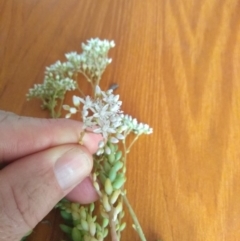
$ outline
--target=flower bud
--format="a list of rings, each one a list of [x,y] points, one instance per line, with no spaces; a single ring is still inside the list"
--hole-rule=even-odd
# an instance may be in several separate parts
[[[111,150],[106,144],[105,149],[105,154],[110,155],[111,154]]]
[[[80,107],[80,101],[81,97],[80,99],[79,97],[74,95],[73,98],[73,102],[74,106],[78,107],[79,105]]]
[[[105,144],[104,141],[100,141],[98,144],[99,149],[100,148],[103,148]]]

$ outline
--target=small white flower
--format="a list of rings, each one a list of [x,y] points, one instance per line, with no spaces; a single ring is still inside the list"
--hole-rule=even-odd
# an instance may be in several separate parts
[[[74,106],[79,107],[81,102],[79,97],[78,97],[74,95],[73,98],[73,102]]]
[[[70,113],[73,114],[77,113],[77,109],[73,107],[72,106],[69,110]]]
[[[62,106],[64,110],[69,111],[70,110],[70,106],[68,105],[64,105]]]
[[[77,109],[75,107],[71,107],[68,105],[63,105],[63,109],[67,111],[68,111],[70,112],[66,114],[65,118],[70,118],[72,114],[76,114],[77,113]]]
[[[113,143],[117,143],[119,140],[123,140],[125,137],[122,133],[127,127],[120,128],[123,124],[123,118],[124,116],[120,108],[122,103],[119,99],[119,95],[113,95],[111,90],[105,92],[101,90],[99,86],[96,86],[96,91],[97,95],[96,95],[95,99],[91,99],[89,96],[82,98],[75,96],[73,98],[73,103],[77,108],[82,102],[82,109],[81,114],[84,125],[84,128],[92,128],[94,133],[102,134],[104,142],[101,142],[99,148],[103,150],[105,144],[108,140]],[[77,110],[74,106],[72,110],[69,106],[64,106],[64,109],[69,111],[68,117],[77,112]],[[97,152],[102,154],[102,151]]]
[[[122,140],[125,138],[124,135],[120,134],[122,133],[117,133],[116,135],[117,139]]]
[[[124,126],[126,126],[136,134],[138,135],[143,134],[151,134],[153,131],[153,129],[149,127],[149,125],[141,123],[138,123],[137,119],[135,117],[134,120],[131,116],[127,115],[124,115],[123,120]],[[122,127],[125,128],[127,127]]]
[[[104,141],[100,141],[98,145],[99,148],[103,148],[105,145]]]
[[[118,143],[120,141],[118,139],[112,136],[109,138],[109,141],[112,143]]]
[[[65,118],[69,119],[71,117],[71,113],[69,113],[65,115]]]
[[[112,154],[111,153],[111,149],[107,146],[109,145],[105,145],[105,147],[104,152],[108,155]]]

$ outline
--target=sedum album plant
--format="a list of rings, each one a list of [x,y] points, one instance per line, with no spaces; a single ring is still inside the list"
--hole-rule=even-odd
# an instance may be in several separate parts
[[[48,110],[52,118],[57,118],[61,116],[61,109],[67,111],[66,118],[70,118],[73,115],[78,115],[79,119],[84,125],[84,129],[80,136],[79,144],[81,144],[83,136],[87,132],[99,133],[103,136],[103,140],[99,142],[99,147],[97,152],[93,157],[94,161],[94,165],[92,173],[93,184],[99,196],[98,205],[92,203],[88,205],[81,205],[77,203],[72,203],[64,199],[55,206],[60,210],[61,214],[66,223],[59,226],[73,241],[102,241],[109,235],[112,241],[120,241],[122,232],[126,226],[124,219],[125,212],[124,205],[130,213],[133,220],[133,226],[142,241],[146,240],[137,218],[128,200],[125,187],[126,177],[126,166],[128,153],[135,142],[141,134],[152,134],[152,129],[149,125],[138,122],[137,119],[125,114],[121,109],[122,102],[119,99],[119,95],[114,95],[114,87],[104,91],[99,86],[102,75],[107,66],[111,63],[112,59],[108,57],[109,50],[115,46],[114,41],[95,39],[91,39],[82,44],[82,53],[73,52],[66,54],[66,61],[62,62],[58,61],[54,64],[46,68],[44,80],[42,84],[37,84],[31,89],[27,95],[27,99],[38,98],[42,100],[42,108]],[[78,82],[78,75],[83,75],[92,87],[93,92],[92,96],[85,95],[81,89],[81,85]],[[64,99],[67,91],[78,90],[80,95],[72,97],[73,102],[72,106],[64,104]],[[128,137],[132,134],[136,136],[129,141]]]

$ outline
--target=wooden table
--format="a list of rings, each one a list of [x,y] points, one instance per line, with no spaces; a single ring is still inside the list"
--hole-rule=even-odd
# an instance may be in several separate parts
[[[197,1],[187,0],[151,0],[147,1],[131,0],[68,0],[0,0],[0,108],[23,115],[38,117],[47,117],[45,113],[40,110],[38,101],[26,102],[25,95],[31,86],[42,81],[44,68],[59,59],[64,59],[64,53],[80,49],[80,43],[92,37],[112,39],[116,42],[116,46],[110,53],[113,60],[103,77],[102,85],[105,89],[111,83],[116,82],[121,87],[116,91],[120,94],[125,112],[135,116],[141,121],[149,123],[154,129],[154,135],[142,137],[133,149],[128,164],[128,194],[146,234],[147,240],[156,241],[158,237],[164,241],[231,241],[240,240],[240,66],[240,0],[201,0]],[[29,240],[34,241],[59,241],[63,236],[58,227],[59,223],[59,215],[54,211],[46,218],[51,224],[40,223]],[[123,236],[123,240],[139,240],[130,225]]]

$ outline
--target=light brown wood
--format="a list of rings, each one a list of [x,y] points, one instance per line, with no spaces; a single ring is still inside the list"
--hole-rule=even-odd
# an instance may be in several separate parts
[[[116,47],[111,53],[113,60],[103,77],[102,86],[107,87],[109,83],[116,82],[120,85],[118,92],[121,96],[125,112],[135,116],[141,121],[149,123],[154,129],[154,135],[142,137],[132,150],[128,164],[128,195],[149,240],[156,241],[158,237],[165,241],[240,241],[240,64],[240,0],[201,0],[197,1],[187,0],[151,0],[147,1],[129,0],[97,0],[36,0],[26,1],[0,0],[0,108],[23,115],[41,117],[48,116],[40,110],[38,101],[26,102],[25,94],[32,85],[42,81],[44,68],[59,59],[63,59],[66,52],[80,49],[80,43],[92,37],[115,39]],[[59,241],[62,235],[58,228],[59,220],[57,213],[53,211],[47,218],[51,220],[51,225],[39,224],[30,241]],[[123,240],[139,240],[130,225],[123,236]]]

